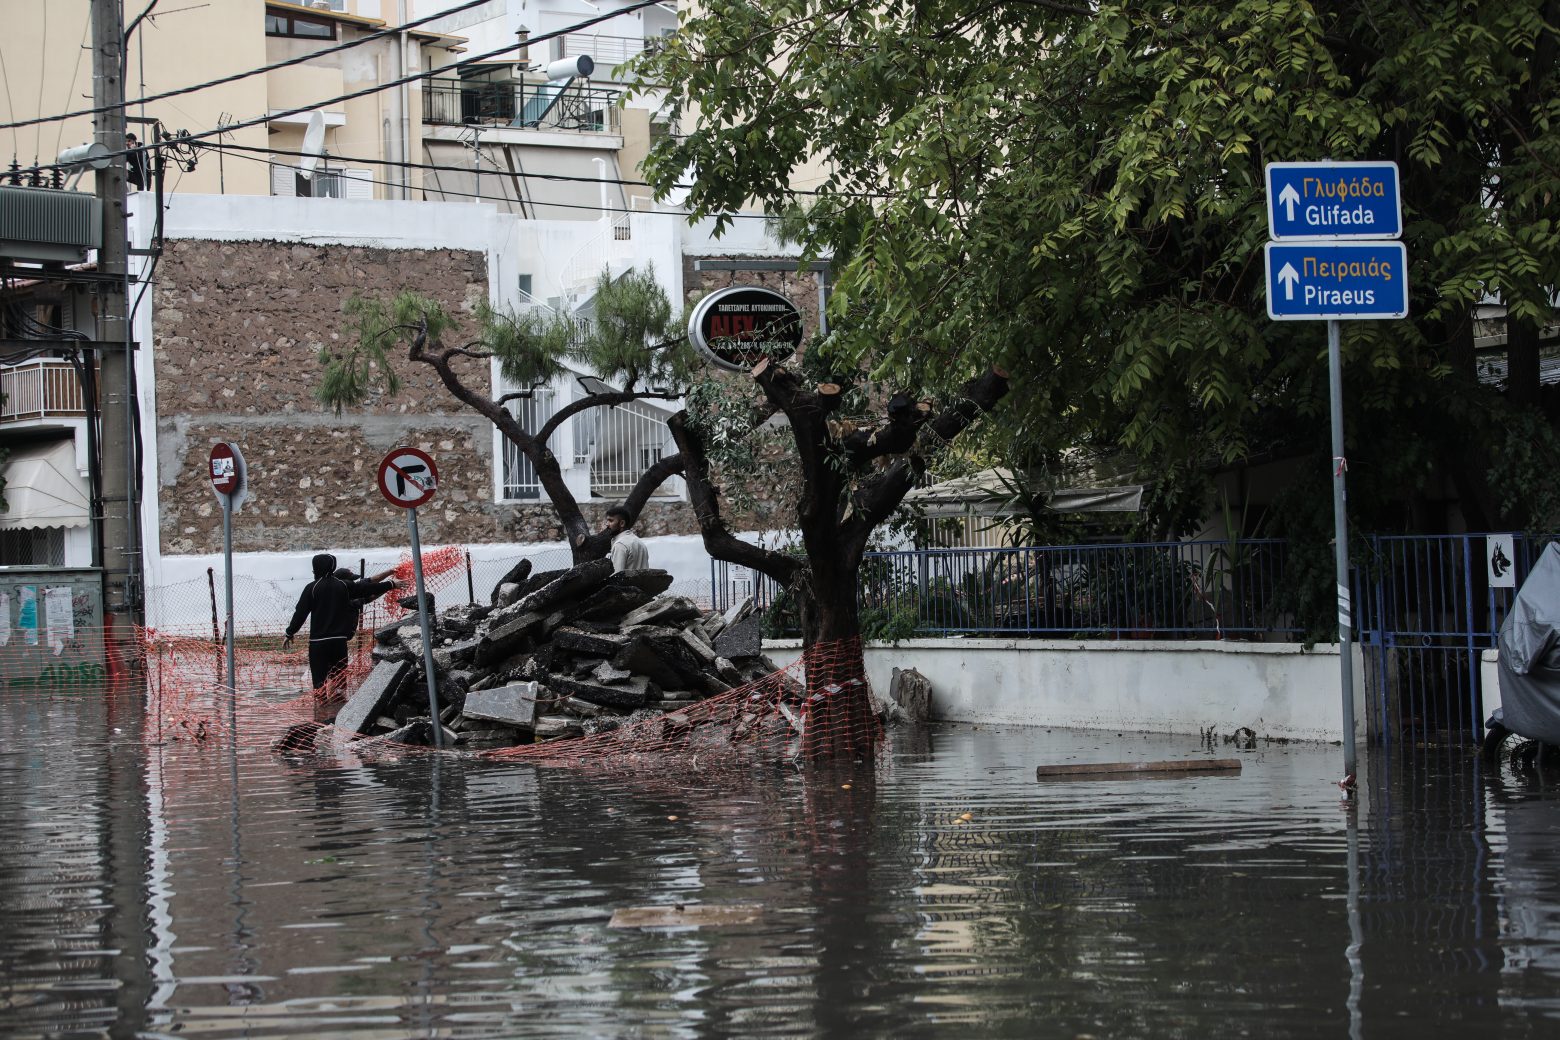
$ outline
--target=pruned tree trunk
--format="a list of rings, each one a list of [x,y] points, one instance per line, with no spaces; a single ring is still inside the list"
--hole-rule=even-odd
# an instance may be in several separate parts
[[[752,567],[772,578],[791,593],[800,610],[807,685],[807,720],[803,741],[804,752],[811,759],[873,758],[880,734],[864,663],[858,602],[859,572],[873,530],[891,515],[925,470],[921,449],[923,431],[938,445],[956,438],[1008,393],[1007,375],[996,368],[966,383],[961,395],[938,412],[931,403],[898,393],[889,402],[885,421],[874,430],[854,430],[838,438],[828,420],[841,404],[840,386],[829,382],[808,390],[797,375],[764,360],[752,371],[770,406],[766,414],[782,411],[790,422],[802,478],[796,517],[806,555],[805,561],[736,539],[723,521],[704,443],[681,412],[668,424],[684,463],[683,472],[707,550],[713,558]]]

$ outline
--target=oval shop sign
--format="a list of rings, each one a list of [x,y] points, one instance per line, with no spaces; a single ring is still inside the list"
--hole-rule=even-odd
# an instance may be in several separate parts
[[[695,348],[721,367],[736,371],[748,371],[765,357],[777,363],[793,355],[801,345],[803,337],[802,318],[798,307],[780,293],[765,288],[733,286],[710,293],[696,305],[689,322],[689,337]]]

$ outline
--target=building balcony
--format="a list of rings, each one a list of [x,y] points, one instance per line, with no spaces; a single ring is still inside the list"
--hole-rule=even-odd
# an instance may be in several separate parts
[[[451,79],[429,79],[423,86],[423,122],[428,125],[480,125],[610,135],[620,134],[618,100],[622,91],[612,88],[512,81],[476,82]]]
[[[0,366],[0,424],[40,425],[54,419],[83,419],[86,415],[84,396],[75,369],[69,361],[54,359],[41,359],[14,365]]]

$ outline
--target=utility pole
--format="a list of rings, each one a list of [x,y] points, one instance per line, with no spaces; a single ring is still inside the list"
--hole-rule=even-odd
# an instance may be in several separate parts
[[[133,390],[133,331],[127,319],[129,280],[127,261],[126,160],[121,154],[96,174],[97,193],[102,202],[102,239],[97,261],[100,275],[97,304],[98,340],[106,345],[101,354],[100,396],[104,605],[110,656],[128,664],[134,658],[128,651],[136,638],[135,626],[143,622],[135,434],[138,409]],[[95,140],[114,154],[125,149],[123,0],[91,0],[95,107],[106,109],[95,116]]]

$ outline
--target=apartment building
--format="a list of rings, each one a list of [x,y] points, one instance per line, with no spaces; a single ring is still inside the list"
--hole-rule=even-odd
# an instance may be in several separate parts
[[[149,587],[201,584],[221,545],[220,513],[201,473],[212,441],[232,438],[244,447],[256,491],[235,533],[241,575],[276,581],[296,554],[322,547],[394,560],[405,523],[372,492],[372,464],[393,441],[415,443],[439,455],[449,491],[424,517],[424,539],[499,558],[558,538],[552,511],[524,457],[423,373],[400,396],[337,416],[312,400],[319,350],[346,335],[340,304],[354,294],[417,289],[461,312],[482,299],[502,308],[550,307],[587,322],[597,276],[651,268],[675,304],[733,279],[696,272],[695,258],[785,254],[753,218],[719,240],[631,182],[659,124],[654,97],[624,107],[623,64],[676,26],[672,4],[626,14],[580,33],[558,32],[613,7],[562,0],[493,0],[458,11],[460,2],[320,0],[307,4],[237,0],[148,18],[131,36],[129,96],[140,97],[292,59],[298,63],[134,109],[205,137],[194,171],[168,173],[160,216],[151,192],[130,199],[133,263],[132,319],[139,355],[142,516]],[[665,424],[674,402],[638,402],[565,422],[551,443],[574,495],[597,513],[622,496],[645,465],[673,449]],[[38,5],[0,0],[30,50],[57,55],[37,70],[46,86],[34,92],[8,58],[17,116],[67,110],[66,95],[90,93],[90,54],[73,78],[66,74],[87,27],[50,5],[46,28]],[[676,479],[650,505],[640,529],[663,540],[657,563],[709,574]],[[495,366],[485,378],[493,394],[529,390],[508,406],[534,425],[589,391],[591,372],[569,372],[545,387],[509,388]],[[0,134],[22,163],[90,138],[90,122],[83,118]],[[85,460],[74,402],[58,398],[53,431]],[[32,358],[4,377],[18,387],[44,368],[61,387],[69,357]],[[816,288],[810,277],[753,276],[792,293],[808,314],[815,314]],[[347,50],[330,49],[440,11],[454,13]],[[404,69],[427,74],[416,82],[375,91]],[[319,145],[310,178],[300,172],[305,145]],[[0,443],[24,421],[8,414],[0,420]],[[217,127],[264,119],[217,135]],[[90,296],[78,309],[90,324]]]

